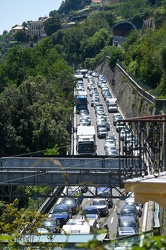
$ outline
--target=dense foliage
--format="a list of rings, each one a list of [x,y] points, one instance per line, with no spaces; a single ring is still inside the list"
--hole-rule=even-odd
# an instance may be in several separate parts
[[[0,156],[26,155],[24,154],[33,155],[33,151],[42,154],[66,154],[70,144],[71,122],[74,102],[73,97],[73,93],[75,84],[73,76],[74,71],[73,67],[83,66],[92,69],[102,60],[107,57],[109,60],[110,69],[114,70],[117,60],[119,60],[126,66],[127,70],[133,74],[146,84],[150,88],[157,90],[160,98],[166,98],[166,0],[128,0],[113,4],[107,4],[100,8],[92,8],[85,20],[68,29],[62,29],[61,23],[67,21],[67,17],[63,19],[65,14],[79,14],[78,10],[80,10],[90,4],[91,0],[66,0],[62,2],[59,10],[50,12],[50,18],[45,24],[45,30],[48,36],[39,42],[34,46],[30,46],[32,41],[28,41],[24,31],[18,33],[16,37],[17,43],[15,41],[13,47],[13,38],[11,34],[5,31],[0,37],[0,139]],[[127,20],[133,22],[138,29],[132,32],[128,37],[125,43],[119,49],[112,45],[112,26],[121,20]],[[10,233],[20,228],[20,220],[16,219],[13,224],[12,229],[5,225],[9,215],[4,213],[0,223],[1,233]],[[144,21],[149,18],[153,19],[157,29],[149,29],[142,35],[141,30]],[[142,249],[157,249],[153,240],[150,240],[149,245],[142,246]],[[7,212],[22,217],[15,208],[9,206]]]
[[[74,11],[82,9],[87,5],[90,5],[91,1],[92,0],[76,0],[78,1],[72,0],[64,0],[66,1],[62,1],[62,3],[58,11],[61,14],[66,14],[72,11]]]
[[[61,21],[59,16],[58,15],[54,15],[54,16],[47,19],[44,23],[44,29],[48,37],[49,36],[51,35],[61,28]]]
[[[16,41],[21,41],[21,45],[15,46],[8,52],[5,49],[6,44],[10,45],[11,34],[5,32],[0,38],[1,64],[0,65],[0,107],[1,111],[0,116],[0,135],[1,137],[0,148],[1,155],[10,155],[36,151],[50,150],[53,149],[57,152],[58,147],[63,148],[59,153],[65,153],[64,147],[67,147],[70,135],[70,118],[72,114],[73,102],[73,90],[74,86],[73,73],[73,67],[84,66],[82,67],[94,68],[102,59],[106,57],[110,58],[109,65],[113,70],[118,59],[126,66],[127,70],[131,72],[151,88],[156,89],[161,97],[166,96],[166,70],[165,59],[166,55],[165,40],[165,32],[166,26],[164,22],[166,15],[166,0],[151,1],[135,0],[136,1],[128,0],[113,4],[107,4],[100,8],[92,8],[89,0],[80,0],[76,2],[75,0],[68,0],[63,1],[58,11],[51,10],[50,15],[50,19],[45,23],[45,27],[48,37],[39,42],[35,47],[28,47],[23,35],[19,33],[20,37]],[[120,49],[112,46],[112,26],[123,19],[133,22],[137,28],[137,31],[132,32]],[[79,14],[78,10],[81,10],[89,5],[89,11],[86,19],[67,29],[62,29],[61,24],[67,20],[65,13],[70,15]],[[153,19],[156,25],[156,30],[149,29],[143,36],[141,30],[144,20],[148,18]]]
[[[166,27],[166,22],[158,30],[154,31],[150,30],[143,36],[139,37],[133,42],[130,41],[137,35],[135,34],[131,34],[124,45],[125,51],[124,58],[124,62],[126,65],[128,70],[134,74],[138,78],[145,83],[150,87],[158,90],[158,94],[164,96],[166,95],[165,87],[166,83],[166,79],[165,75],[166,71],[165,59],[166,59],[165,55]]]
[[[68,141],[70,137],[70,116],[72,115],[73,107],[73,90],[74,86],[73,71],[58,54],[52,47],[46,39],[33,48],[20,48],[19,46],[13,47],[4,59],[0,66],[0,88],[1,92],[0,99],[0,135],[1,139],[0,144],[0,149],[1,155],[11,155],[39,151],[43,151],[49,148],[54,148],[56,144],[61,148],[60,153],[65,153],[68,145]]]

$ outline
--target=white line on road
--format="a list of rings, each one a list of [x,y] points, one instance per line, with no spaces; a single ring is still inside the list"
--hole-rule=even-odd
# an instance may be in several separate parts
[[[113,218],[112,216],[110,224],[111,223],[112,225],[114,218],[114,216]]]
[[[115,204],[114,211],[115,212],[116,212],[117,206]]]

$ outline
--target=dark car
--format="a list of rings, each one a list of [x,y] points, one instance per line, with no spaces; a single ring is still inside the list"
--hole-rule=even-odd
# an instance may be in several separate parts
[[[98,120],[97,124],[97,128],[102,127],[106,127],[107,131],[111,130],[110,129],[110,126],[108,122],[104,120]]]
[[[114,104],[108,104],[107,109],[108,107],[108,112],[111,113],[117,112],[118,110],[118,106],[115,102]]]
[[[122,115],[119,113],[115,113],[113,116],[113,125],[116,126],[117,120],[122,119],[123,119]]]
[[[96,206],[91,205],[87,205],[87,207],[86,205],[82,212],[84,214],[82,215],[91,214],[97,214],[99,216],[100,215],[99,211]]]
[[[106,187],[97,187],[96,191],[96,195],[98,195],[102,197],[103,198],[105,198],[108,203],[108,207],[111,208],[113,207],[113,202],[111,193],[110,188]]]
[[[107,127],[98,127],[97,130],[97,135],[99,139],[104,138],[106,138],[107,134],[108,134]]]
[[[92,97],[91,103],[91,107],[95,106],[95,104],[99,103],[99,98],[98,97],[94,97],[93,99]]]
[[[38,233],[42,234],[46,234],[51,232],[52,233],[59,233],[60,231],[60,223],[59,219],[56,219],[49,217],[47,218],[42,222],[41,227],[40,226],[37,230]]]
[[[120,212],[120,216],[129,216],[134,217],[137,222],[138,220],[137,216],[138,214],[136,206],[132,205],[125,205],[121,208]]]
[[[130,216],[119,216],[119,220],[118,227],[132,227],[137,234],[139,231],[139,225],[138,221],[136,221],[134,217]]]
[[[83,193],[86,193],[88,191],[88,187],[84,186],[86,187],[82,186],[84,187],[74,186],[70,186],[68,187],[67,188],[67,195],[69,196],[75,196],[75,197],[77,200],[79,204],[81,204],[84,198]],[[74,197],[70,197],[72,198]]]
[[[51,217],[55,219],[59,219],[61,226],[62,227],[68,220],[72,218],[72,211],[70,207],[64,204],[57,204],[54,208],[51,214]]]
[[[137,211],[138,218],[139,217],[143,216],[142,215],[142,208],[141,204],[140,204],[136,202],[135,202],[134,198],[127,198],[126,201],[126,205],[131,205],[136,207]]]
[[[104,215],[104,216],[108,215],[109,212],[108,207],[108,201],[107,203],[106,199],[102,198],[96,199],[98,198],[94,199],[93,198],[92,205],[96,207],[97,207],[98,211],[99,211],[100,215]]]
[[[116,125],[116,132],[119,133],[125,126],[125,122],[117,122]]]
[[[70,207],[72,211],[72,214],[76,214],[78,212],[79,208],[79,204],[77,200],[78,199],[72,198],[64,198],[61,203],[62,204],[64,204]]]
[[[94,106],[95,111],[97,108],[97,107],[101,106],[99,107],[103,107],[103,104],[101,102],[97,102],[99,103],[96,103]]]
[[[106,103],[107,99],[112,98],[112,94],[108,91],[109,92],[104,93],[104,99]]]

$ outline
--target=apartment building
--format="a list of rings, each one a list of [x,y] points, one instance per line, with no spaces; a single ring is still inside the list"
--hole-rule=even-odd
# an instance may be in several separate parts
[[[44,22],[49,18],[45,16],[46,17],[40,17],[38,20],[34,21],[30,21],[29,24],[29,28],[28,28],[30,36],[34,37],[32,36],[36,35],[40,38],[46,37],[46,34],[44,30],[44,24],[43,26]]]

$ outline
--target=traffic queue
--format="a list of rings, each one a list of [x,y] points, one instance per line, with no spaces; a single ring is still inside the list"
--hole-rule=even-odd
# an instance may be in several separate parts
[[[75,92],[76,113],[78,121],[76,130],[77,132],[77,138],[76,151],[78,155],[100,155],[98,147],[97,139],[102,143],[105,156],[116,157],[122,152],[119,149],[119,143],[123,143],[126,147],[126,151],[128,154],[137,155],[139,154],[138,146],[139,142],[125,122],[118,122],[118,120],[123,119],[123,115],[121,113],[116,99],[111,92],[107,79],[102,75],[94,71],[82,70],[77,70],[75,74],[76,80]],[[112,189],[106,186],[96,187],[95,193],[98,198],[92,198],[90,204],[83,207],[84,193],[91,192],[90,188],[82,187],[67,187],[74,191],[67,193],[68,197],[63,198],[58,204],[56,204],[50,212],[48,218],[43,222],[42,226],[38,230],[39,233],[44,233],[48,232],[64,234],[91,234],[101,229],[105,230],[105,236],[107,239],[111,239],[111,228],[109,223],[105,223],[106,220],[102,220],[102,218],[109,218],[110,211],[114,208],[114,201],[112,198]],[[120,238],[126,236],[138,235],[140,231],[140,219],[142,215],[143,207],[142,205],[135,202],[134,193],[126,194],[126,198],[121,209],[117,212],[118,217],[117,228],[115,237]],[[95,114],[95,124],[92,118],[90,109],[93,109],[93,113]],[[115,129],[117,134],[113,134],[111,130],[112,125]],[[139,244],[139,237],[135,237],[135,243]],[[108,117],[108,114],[111,114],[111,121]]]

